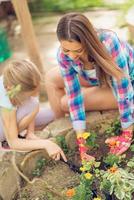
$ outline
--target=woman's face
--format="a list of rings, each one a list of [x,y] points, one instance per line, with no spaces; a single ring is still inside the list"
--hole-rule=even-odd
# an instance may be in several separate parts
[[[80,59],[84,53],[85,51],[85,50],[82,45],[82,44],[76,41],[70,41],[62,40],[61,42],[60,40],[61,46],[61,48],[64,54],[68,55],[71,59],[76,60]]]

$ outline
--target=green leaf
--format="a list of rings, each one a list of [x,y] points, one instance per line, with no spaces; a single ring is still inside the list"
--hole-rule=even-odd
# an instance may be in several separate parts
[[[133,161],[129,161],[127,164],[128,167],[133,168],[134,168],[134,162]]]
[[[100,166],[101,162],[95,162],[94,166],[97,168]]]
[[[115,164],[119,164],[121,162],[120,158],[121,157],[113,154],[109,154],[108,156],[103,159],[104,163],[109,164],[107,165],[113,166]]]
[[[134,144],[130,146],[130,150],[133,152],[134,152]]]
[[[120,187],[116,187],[115,190],[114,195],[115,193],[115,195],[118,199],[123,200],[125,196],[125,191],[123,189],[122,191]]]

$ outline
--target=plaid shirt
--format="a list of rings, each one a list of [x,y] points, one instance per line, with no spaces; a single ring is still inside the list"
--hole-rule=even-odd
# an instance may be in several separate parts
[[[134,83],[134,50],[128,43],[120,41],[115,33],[111,31],[104,30],[98,35],[100,40],[104,45],[115,61],[118,66],[123,70],[126,75],[118,84],[115,78],[111,77],[111,80],[113,92],[117,100],[121,120],[122,128],[127,128],[134,123],[134,107],[133,103],[134,95],[134,91],[132,83]],[[95,78],[89,76],[83,69],[83,65],[80,60],[74,61],[66,55],[59,49],[58,54],[58,63],[59,61],[62,76],[63,76],[66,89],[69,100],[69,107],[71,119],[73,124],[73,128],[77,131],[86,128],[86,121],[84,104],[83,97],[79,80],[78,74],[84,78],[88,81],[89,85],[94,86],[99,85],[99,81],[96,76]]]

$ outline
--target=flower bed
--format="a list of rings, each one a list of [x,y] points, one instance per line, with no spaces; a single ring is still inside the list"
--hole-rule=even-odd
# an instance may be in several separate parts
[[[83,161],[81,163],[77,146],[75,147],[76,149],[69,148],[69,145],[66,141],[66,136],[56,136],[57,143],[61,146],[68,158],[67,164],[62,161],[54,162],[55,161],[48,162],[43,159],[38,162],[35,170],[31,172],[34,176],[39,178],[32,186],[28,184],[20,189],[20,193],[17,198],[13,198],[16,200],[27,200],[31,199],[46,200],[130,200],[134,199],[134,161],[133,154],[134,150],[134,146],[132,143],[129,150],[124,154],[120,156],[113,155],[108,153],[109,149],[104,142],[107,137],[120,134],[121,129],[119,121],[116,121],[107,128],[106,129],[103,134],[99,135],[96,129],[94,133],[91,129],[90,133],[86,133],[82,136],[86,139],[86,147],[90,146],[89,154],[96,158],[89,162]],[[75,135],[72,133],[73,137]],[[71,133],[70,136],[72,138]]]
[[[66,196],[71,200],[104,200],[104,199],[108,200],[112,199],[117,200],[115,199],[124,200],[132,200],[134,197],[134,157],[133,159],[134,144],[132,144],[129,151],[125,154],[118,156],[111,154],[107,153],[108,148],[104,146],[105,137],[108,135],[112,136],[120,134],[121,128],[120,124],[117,119],[105,132],[107,133],[101,137],[101,141],[98,139],[99,142],[96,142],[97,137],[97,133],[84,134],[83,136],[86,141],[86,145],[91,147],[90,154],[95,155],[97,160],[91,160],[90,162],[82,161],[82,165],[80,168],[81,172],[80,177],[80,184],[77,186],[66,191]],[[102,147],[105,152],[101,151]],[[115,145],[114,143],[110,145]]]

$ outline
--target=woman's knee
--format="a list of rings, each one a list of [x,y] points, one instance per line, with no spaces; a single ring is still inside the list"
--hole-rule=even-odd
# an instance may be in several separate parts
[[[49,70],[47,73],[46,71],[45,78],[45,83],[48,83],[56,81],[54,79],[55,77],[54,76],[53,69]]]
[[[51,85],[55,87],[62,88],[64,87],[64,82],[61,76],[61,75],[60,71],[58,67],[56,67],[52,69],[47,72],[46,71],[45,78],[45,86],[47,87]]]

